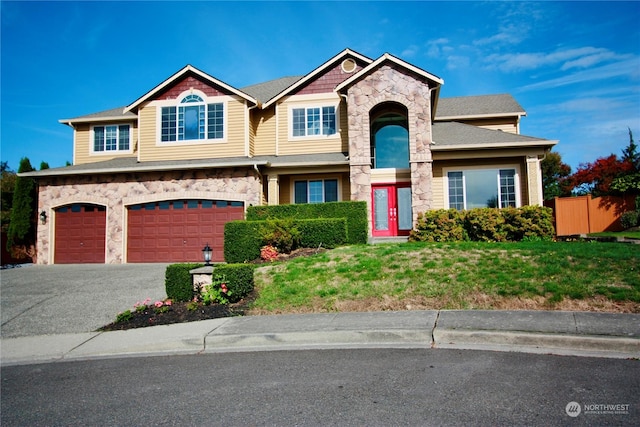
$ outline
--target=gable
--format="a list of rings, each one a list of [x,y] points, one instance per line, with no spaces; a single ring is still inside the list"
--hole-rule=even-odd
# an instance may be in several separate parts
[[[201,91],[208,96],[215,96],[232,95],[230,91],[224,89],[219,86],[213,85],[194,75],[188,75],[177,81],[172,85],[164,89],[148,100],[150,101],[159,100],[165,100],[176,99],[179,95],[188,90],[193,89]]]
[[[368,64],[354,57],[349,56],[341,59],[332,65],[325,71],[315,77],[290,95],[302,95],[326,93],[333,92],[336,87],[337,86],[350,77],[364,68]],[[356,66],[352,69],[345,70],[344,63],[349,60],[353,60]]]

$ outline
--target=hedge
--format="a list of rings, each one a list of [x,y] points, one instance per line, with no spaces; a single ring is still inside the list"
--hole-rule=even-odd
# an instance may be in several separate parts
[[[252,206],[248,207],[246,217],[247,221],[273,219],[284,219],[288,218],[297,219],[342,218],[346,218],[347,224],[347,244],[363,244],[367,243],[368,235],[368,215],[366,202],[362,201],[346,201],[344,202],[337,202],[309,204],[270,205],[266,206]]]
[[[454,241],[461,240],[486,241],[552,240],[554,234],[552,209],[540,206],[526,206],[519,208],[506,208],[502,209],[488,208],[481,208],[464,211],[457,211],[453,209],[429,211],[418,215],[418,221],[415,229],[411,231],[410,240],[415,241]]]
[[[254,281],[253,274],[254,266],[249,264],[224,264],[214,266],[213,276],[224,276],[228,288],[231,292],[230,302],[234,302],[240,300],[252,291],[254,287]],[[167,266],[165,277],[165,286],[168,299],[178,302],[183,301],[190,301],[193,297],[193,286],[190,271],[203,266],[201,263],[185,263],[181,264],[174,264]]]
[[[334,248],[347,242],[347,220],[343,218],[322,218],[320,219],[288,220],[283,222],[277,220],[253,221],[233,221],[225,224],[224,245],[224,253],[225,261],[229,263],[241,263],[251,261],[260,257],[260,248],[267,243],[263,239],[265,234],[270,234],[264,230],[272,226],[280,227],[284,225],[295,228],[300,233],[300,240],[295,243],[301,247],[317,247]]]

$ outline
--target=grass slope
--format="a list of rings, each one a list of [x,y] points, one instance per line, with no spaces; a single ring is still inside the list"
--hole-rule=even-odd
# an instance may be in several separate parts
[[[253,306],[253,313],[277,313],[333,311],[365,311],[385,309],[448,309],[489,308],[569,309],[640,312],[640,245],[611,243],[558,242],[495,243],[461,242],[457,243],[415,243],[344,247],[312,256],[261,267],[256,270],[256,285],[259,295]]]

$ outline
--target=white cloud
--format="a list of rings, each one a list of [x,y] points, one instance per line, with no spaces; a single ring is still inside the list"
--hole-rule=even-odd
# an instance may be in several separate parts
[[[500,27],[500,32],[491,36],[483,38],[473,41],[473,44],[477,46],[482,46],[500,44],[518,44],[524,40],[529,30],[529,27],[524,25],[516,25],[512,24],[501,28]]]
[[[427,49],[427,56],[433,58],[439,58],[442,56],[443,50],[447,48],[449,43],[449,40],[445,38],[439,38],[434,40],[429,41],[426,43]]]
[[[401,56],[410,58],[415,57],[415,56],[419,49],[418,46],[412,44],[402,51]]]
[[[456,55],[451,55],[447,57],[447,69],[452,70],[460,68],[465,68],[469,66],[470,62],[470,58],[466,56]]]

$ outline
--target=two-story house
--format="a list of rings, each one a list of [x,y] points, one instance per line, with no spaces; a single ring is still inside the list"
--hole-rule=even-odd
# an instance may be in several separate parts
[[[200,261],[204,244],[214,247],[214,260],[221,261],[224,223],[242,218],[248,205],[328,202],[350,200],[366,201],[370,209],[370,236],[407,236],[420,212],[442,208],[500,207],[542,204],[541,160],[556,141],[520,135],[519,124],[526,111],[509,95],[439,98],[443,79],[387,53],[373,60],[347,48],[304,76],[287,77],[238,89],[188,64],[127,106],[60,121],[73,129],[73,166],[26,173],[39,183],[39,210],[46,218],[38,225],[38,263],[114,263]]]

